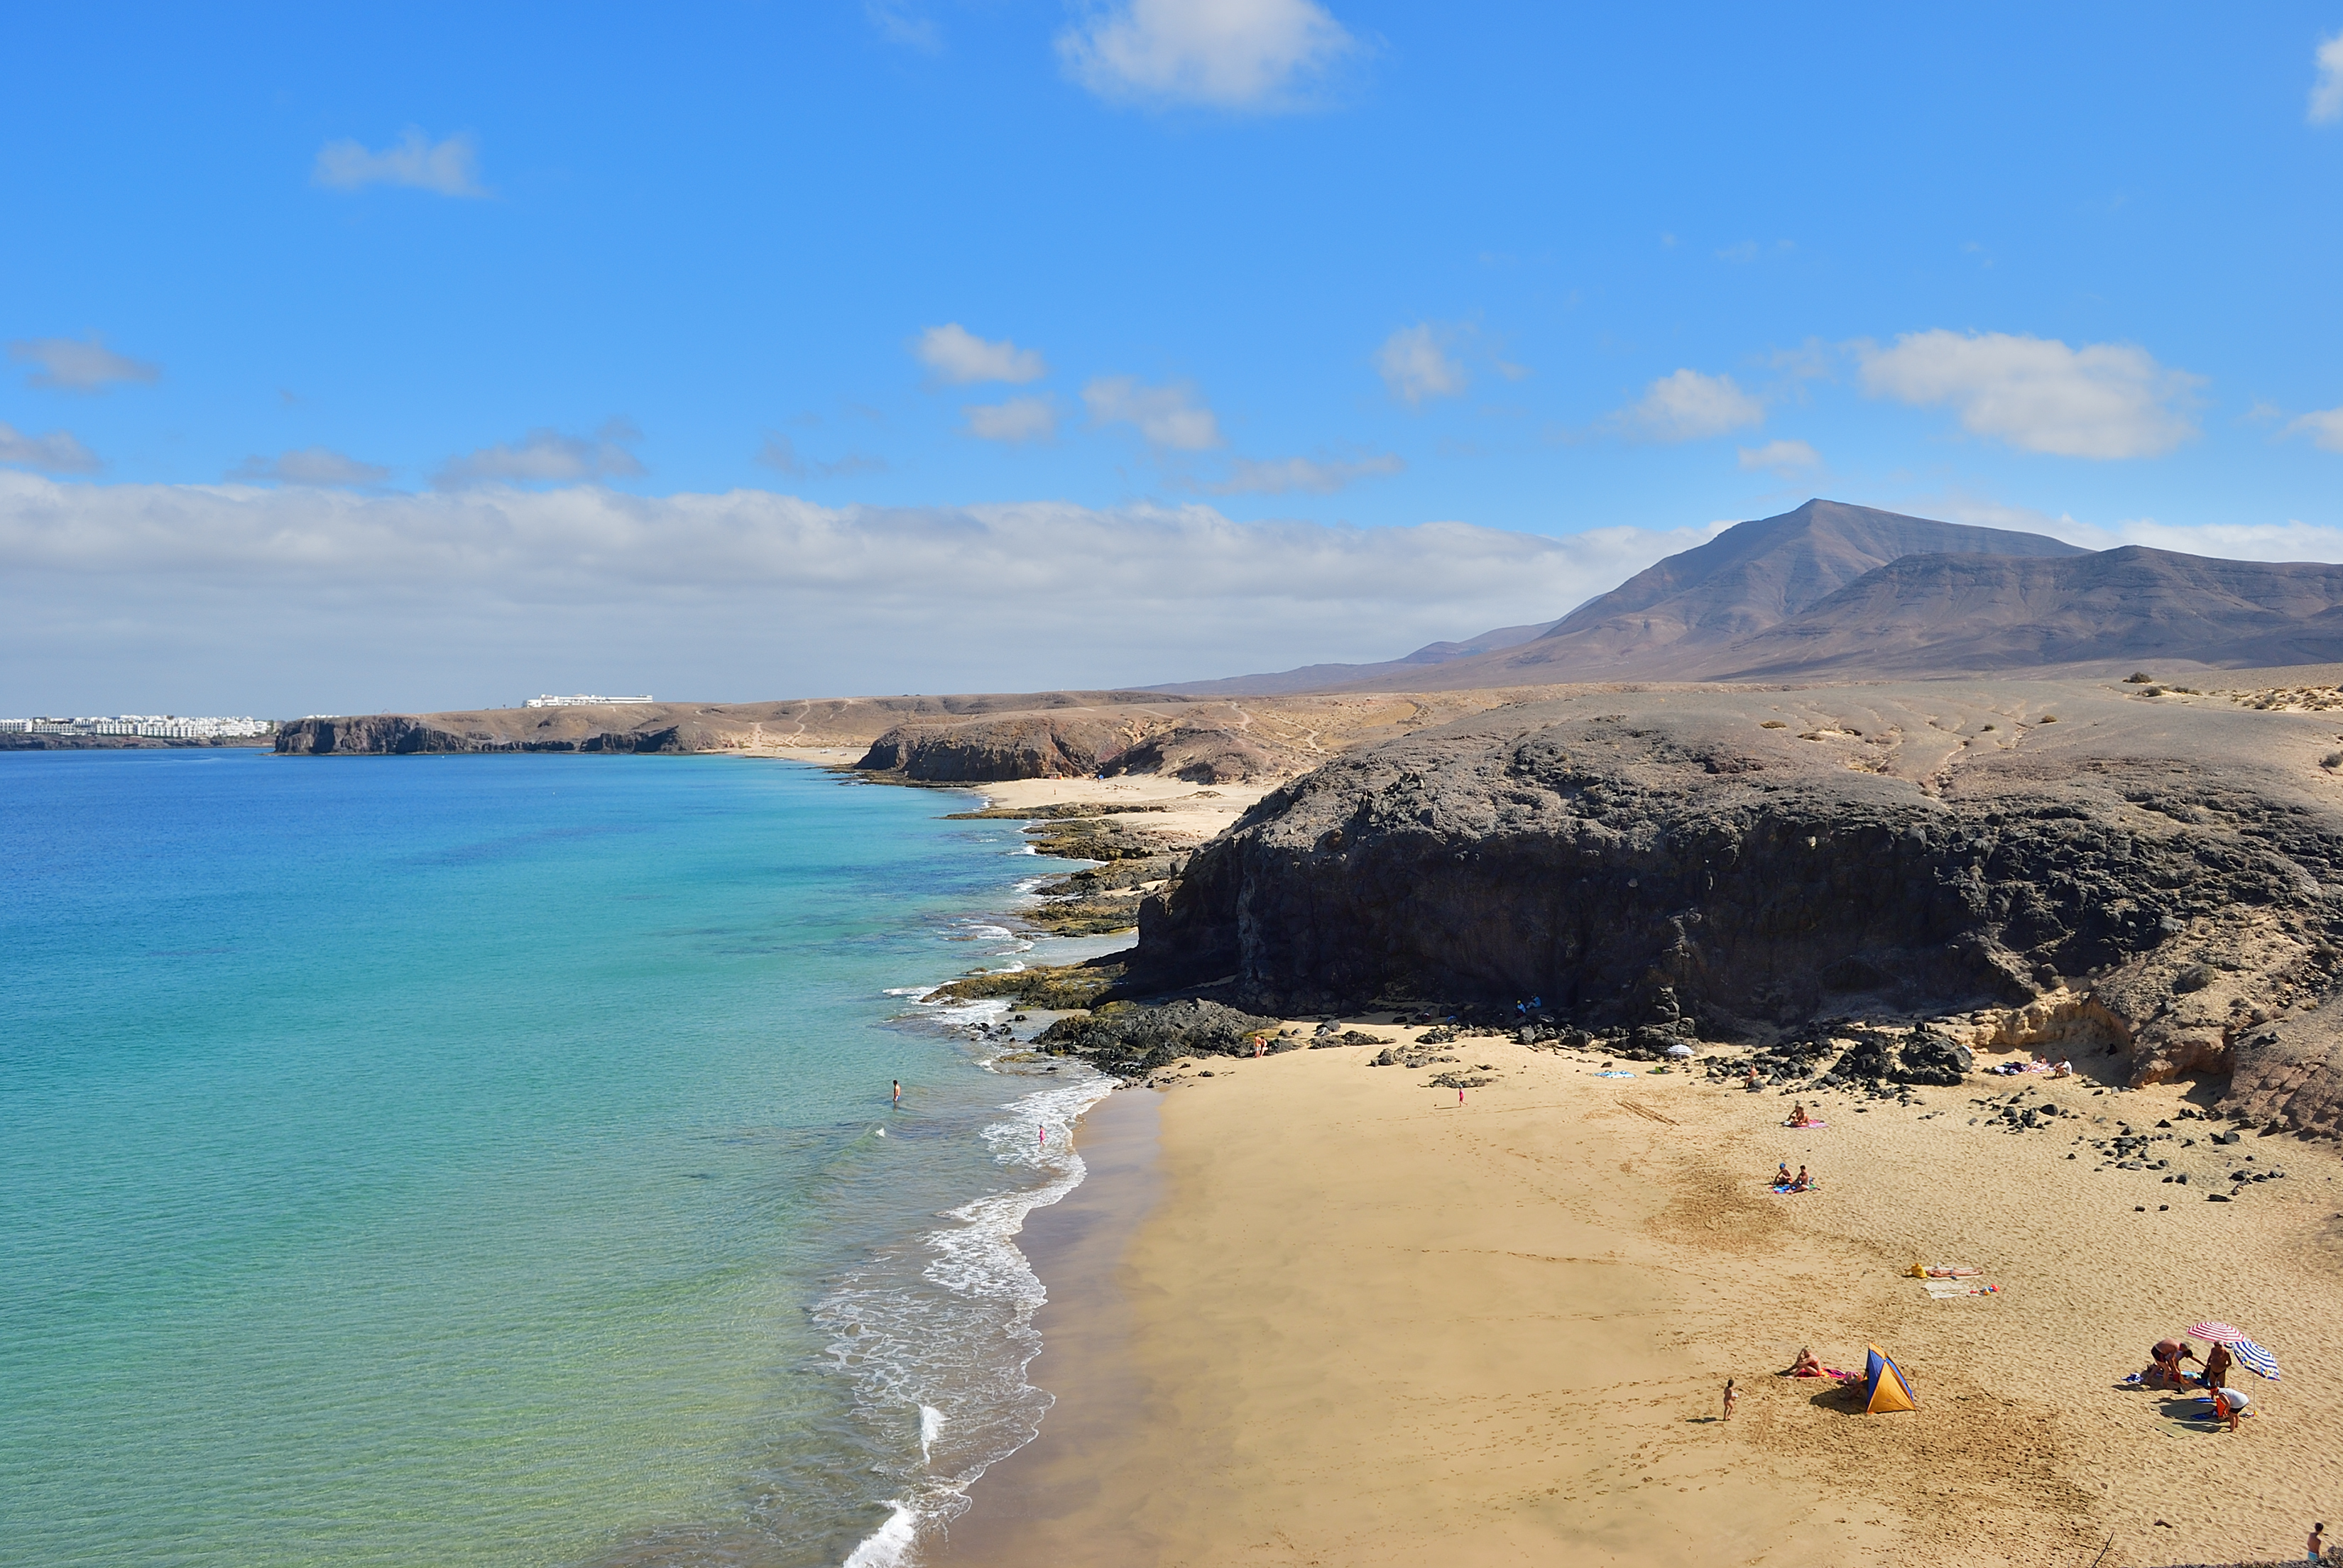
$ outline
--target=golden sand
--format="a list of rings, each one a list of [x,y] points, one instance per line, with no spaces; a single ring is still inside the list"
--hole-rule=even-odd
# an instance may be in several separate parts
[[[2197,1148],[2173,1157],[2188,1169],[2285,1168],[2228,1204],[2147,1173],[2106,1170],[2075,1134],[2147,1126],[2189,1103],[2186,1084],[2093,1095],[2093,1083],[1975,1078],[1908,1108],[1825,1095],[1825,1131],[1780,1126],[1791,1101],[1679,1073],[1601,1079],[1599,1058],[1468,1038],[1443,1050],[1500,1080],[1463,1096],[1355,1047],[1194,1064],[1172,1089],[1118,1093],[1085,1126],[1093,1179],[1031,1229],[1051,1304],[1032,1378],[1059,1397],[1038,1441],[980,1482],[947,1559],[970,1564],[2035,1563],[2127,1564],[2298,1557],[2309,1522],[2343,1515],[2343,1199],[2335,1149],[2273,1137]],[[2279,1356],[2283,1383],[2237,1374],[2259,1412],[2235,1434],[2207,1427],[2183,1401],[2118,1386],[2156,1340],[2207,1315],[2235,1321]],[[1869,1340],[1896,1355],[1921,1401],[1914,1413],[1854,1414],[1822,1384],[1773,1376],[1807,1344],[1829,1365],[1860,1370]],[[2016,1134],[1969,1122],[1978,1100],[2027,1084],[2101,1122]],[[1913,1262],[1976,1264],[2000,1293],[1938,1302],[1904,1271]],[[1777,1161],[1811,1166],[1821,1188],[1792,1198],[1766,1191]],[[1740,1380],[1739,1414],[1715,1420],[1725,1379]]]

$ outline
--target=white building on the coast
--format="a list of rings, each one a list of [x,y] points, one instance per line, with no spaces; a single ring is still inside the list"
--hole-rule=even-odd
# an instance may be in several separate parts
[[[43,734],[64,736],[103,736],[192,739],[257,739],[274,733],[276,723],[247,717],[150,715],[126,715],[65,718],[47,717],[0,719],[0,733]]]
[[[526,709],[544,709],[571,706],[599,705],[649,704],[655,700],[650,695],[611,697],[594,695],[557,695],[546,694],[528,699],[523,704]]]

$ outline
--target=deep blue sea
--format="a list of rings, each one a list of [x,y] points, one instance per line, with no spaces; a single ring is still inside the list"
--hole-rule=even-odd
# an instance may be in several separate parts
[[[282,759],[249,750],[0,753],[0,1563],[35,1564],[876,1564],[910,1561],[976,1473],[1030,1435],[1048,1401],[1023,1380],[1039,1289],[1011,1241],[1024,1212],[1080,1180],[1064,1132],[1101,1083],[1006,1060],[916,993],[968,968],[1033,957],[996,921],[1039,870],[1011,823],[940,821],[969,796],[860,786],[793,763],[709,758]]]

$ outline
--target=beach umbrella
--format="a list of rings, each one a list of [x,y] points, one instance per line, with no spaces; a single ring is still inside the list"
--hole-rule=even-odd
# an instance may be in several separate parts
[[[1679,1043],[1666,1047],[1665,1055],[1674,1058],[1689,1058],[1694,1053],[1693,1048],[1687,1044]]]
[[[2268,1381],[2279,1381],[2280,1373],[2273,1355],[2264,1347],[2250,1339],[2240,1339],[2228,1343],[2232,1355],[2237,1364]]]
[[[2280,1375],[2278,1365],[2271,1352],[2232,1325],[2219,1321],[2207,1321],[2191,1324],[2187,1332],[2191,1336],[2227,1346],[2237,1363],[2268,1380],[2278,1381]]]

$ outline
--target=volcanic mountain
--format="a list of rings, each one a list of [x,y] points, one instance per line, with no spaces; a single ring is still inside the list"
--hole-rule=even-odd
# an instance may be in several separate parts
[[[1230,696],[1305,689],[1432,690],[1615,680],[1773,679],[1946,675],[2147,658],[2216,666],[2305,664],[2343,658],[2343,568],[2318,564],[2225,561],[2136,547],[2094,553],[2045,536],[1952,524],[1818,499],[1777,517],[1735,525],[1706,544],[1669,558],[1544,628],[1511,628],[1458,643],[1436,644],[1389,664],[1326,667],[1164,689]]]

